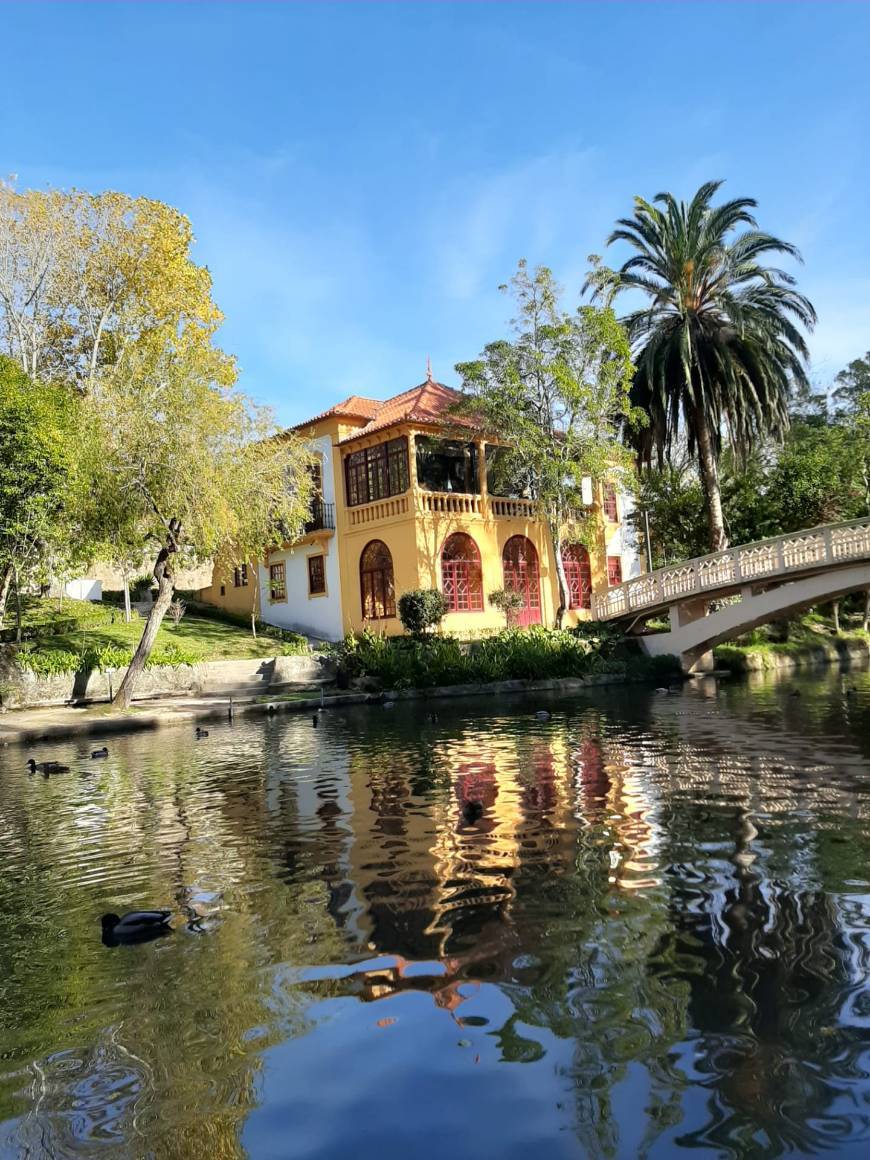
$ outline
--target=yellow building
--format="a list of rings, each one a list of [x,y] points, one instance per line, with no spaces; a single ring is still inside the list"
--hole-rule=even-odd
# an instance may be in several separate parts
[[[258,607],[263,621],[332,641],[367,627],[389,634],[402,632],[396,608],[399,595],[413,588],[439,588],[448,601],[445,631],[471,636],[504,628],[504,616],[488,599],[493,591],[506,587],[521,592],[523,602],[519,623],[553,625],[560,598],[551,538],[531,499],[496,492],[498,445],[469,428],[466,440],[450,410],[460,395],[429,376],[425,382],[384,402],[352,396],[293,429],[315,453],[317,500],[303,538],[272,553],[264,564],[218,566],[201,598],[234,612],[249,613]],[[632,527],[625,522],[632,500],[613,483],[600,489],[588,511],[589,526],[596,529],[592,550],[570,541],[563,549],[571,597],[564,624],[590,617],[591,592],[637,574],[642,570]]]

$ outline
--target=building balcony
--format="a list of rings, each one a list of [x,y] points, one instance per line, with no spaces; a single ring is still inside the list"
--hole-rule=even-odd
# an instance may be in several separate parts
[[[315,500],[312,504],[310,518],[304,523],[304,531],[305,535],[322,530],[335,530],[335,505],[331,503],[326,503],[320,500]]]
[[[350,528],[421,516],[459,516],[474,519],[519,519],[532,522],[538,518],[537,507],[533,499],[492,497],[485,494],[415,489],[396,496],[348,508],[347,513]]]

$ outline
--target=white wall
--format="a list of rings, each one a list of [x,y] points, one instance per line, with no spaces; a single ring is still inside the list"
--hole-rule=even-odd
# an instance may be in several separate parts
[[[628,492],[619,489],[617,494],[621,524],[607,544],[607,555],[621,556],[623,580],[627,580],[641,574],[641,552],[638,533],[631,519],[636,506],[632,495]]]
[[[335,532],[316,541],[298,544],[290,548],[272,552],[269,557],[270,563],[285,562],[287,602],[270,602],[269,568],[260,566],[261,617],[267,623],[333,641],[342,640],[343,634],[338,547]],[[323,501],[335,505],[332,441],[328,435],[311,440],[309,448],[322,457]],[[326,595],[308,596],[308,556],[323,554],[327,589]]]

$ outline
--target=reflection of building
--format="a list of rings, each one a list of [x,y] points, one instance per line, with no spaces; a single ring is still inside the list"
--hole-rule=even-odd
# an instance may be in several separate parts
[[[554,554],[548,533],[524,484],[506,477],[503,449],[450,413],[461,395],[429,377],[423,384],[383,402],[352,396],[293,430],[306,440],[315,457],[315,501],[310,522],[301,540],[271,553],[263,565],[243,564],[219,566],[201,598],[230,610],[248,613],[257,608],[265,621],[334,640],[369,623],[388,634],[402,631],[396,616],[396,600],[404,590],[439,587],[448,602],[446,629],[466,633],[503,627],[504,617],[488,600],[490,593],[505,586],[521,594],[520,624],[553,624],[559,601]],[[641,570],[635,539],[627,520],[631,498],[609,483],[590,496],[585,537],[566,529],[563,551],[570,606],[567,623],[590,616],[592,590],[618,582]]]

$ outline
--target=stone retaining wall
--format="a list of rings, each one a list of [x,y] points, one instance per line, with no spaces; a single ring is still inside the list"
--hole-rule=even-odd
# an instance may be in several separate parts
[[[138,680],[134,701],[162,696],[207,695],[237,693],[249,695],[263,694],[291,687],[325,683],[334,680],[334,666],[331,660],[318,654],[205,662],[192,666],[157,666],[145,669]],[[110,674],[98,671],[41,676],[16,668],[0,674],[0,697],[5,708],[21,708],[87,702],[108,701],[123,677],[123,669]]]

